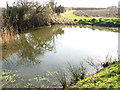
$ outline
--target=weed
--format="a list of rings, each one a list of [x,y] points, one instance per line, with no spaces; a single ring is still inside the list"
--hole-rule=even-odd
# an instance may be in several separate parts
[[[83,65],[83,63],[79,63],[81,64],[77,66],[78,65],[74,65],[72,66],[69,62],[68,65],[68,69],[70,72],[73,79],[71,80],[75,83],[81,79],[84,79],[85,75],[85,71],[86,69]]]
[[[63,89],[66,88],[67,84],[67,76],[65,72],[61,71],[57,71],[57,72],[56,76],[61,85],[62,85]]]
[[[74,19],[74,21],[77,21],[77,19]]]
[[[107,55],[106,56],[105,62],[104,62],[100,64],[104,67],[110,66],[109,65],[113,64],[118,60],[116,59],[115,58],[113,62],[112,57],[113,56],[110,56],[109,54]]]

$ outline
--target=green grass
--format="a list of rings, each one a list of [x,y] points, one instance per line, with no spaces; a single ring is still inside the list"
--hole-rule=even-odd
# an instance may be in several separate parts
[[[62,14],[60,15],[62,15],[61,20],[65,22],[65,21],[69,21],[73,22],[76,18],[76,22],[80,24],[89,25],[93,25],[106,26],[116,27],[120,27],[120,18],[111,18],[107,17],[109,18],[103,17],[83,17],[74,15],[73,12],[76,10],[72,10],[67,12],[66,12]]]
[[[64,19],[62,20],[68,19],[72,21],[74,21],[74,19],[80,19],[80,17],[73,14],[73,12],[76,10],[73,10],[63,13],[61,18]]]
[[[83,80],[79,81],[78,82],[75,86],[72,87],[77,88],[120,88],[120,71],[119,67],[120,63],[120,60],[114,64],[111,65],[105,68],[101,71],[97,73],[92,76],[88,77]]]

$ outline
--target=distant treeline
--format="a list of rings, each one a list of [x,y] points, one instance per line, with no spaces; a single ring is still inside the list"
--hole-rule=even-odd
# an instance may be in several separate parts
[[[100,10],[105,9],[107,8],[71,8],[74,10]]]

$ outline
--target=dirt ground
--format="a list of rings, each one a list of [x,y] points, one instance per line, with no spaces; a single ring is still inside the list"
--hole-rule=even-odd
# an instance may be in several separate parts
[[[118,9],[106,9],[102,10],[77,10],[74,12],[73,13],[78,16],[89,17],[118,17]]]

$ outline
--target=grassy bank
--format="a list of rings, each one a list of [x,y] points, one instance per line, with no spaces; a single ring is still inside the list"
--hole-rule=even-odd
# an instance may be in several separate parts
[[[71,87],[74,88],[120,88],[120,80],[119,82],[120,74],[119,66],[120,64],[120,60],[114,64],[111,65],[105,68],[101,71],[97,73],[92,76],[86,78],[80,81],[78,81],[78,83],[74,86]]]
[[[88,25],[94,25],[103,26],[116,27],[120,27],[120,18],[111,18],[107,17],[109,18],[101,17],[83,17],[74,15],[73,12],[75,12],[75,10],[71,10],[71,11],[66,12],[62,14],[61,15],[61,19],[59,19],[63,22],[75,22],[79,24]]]

